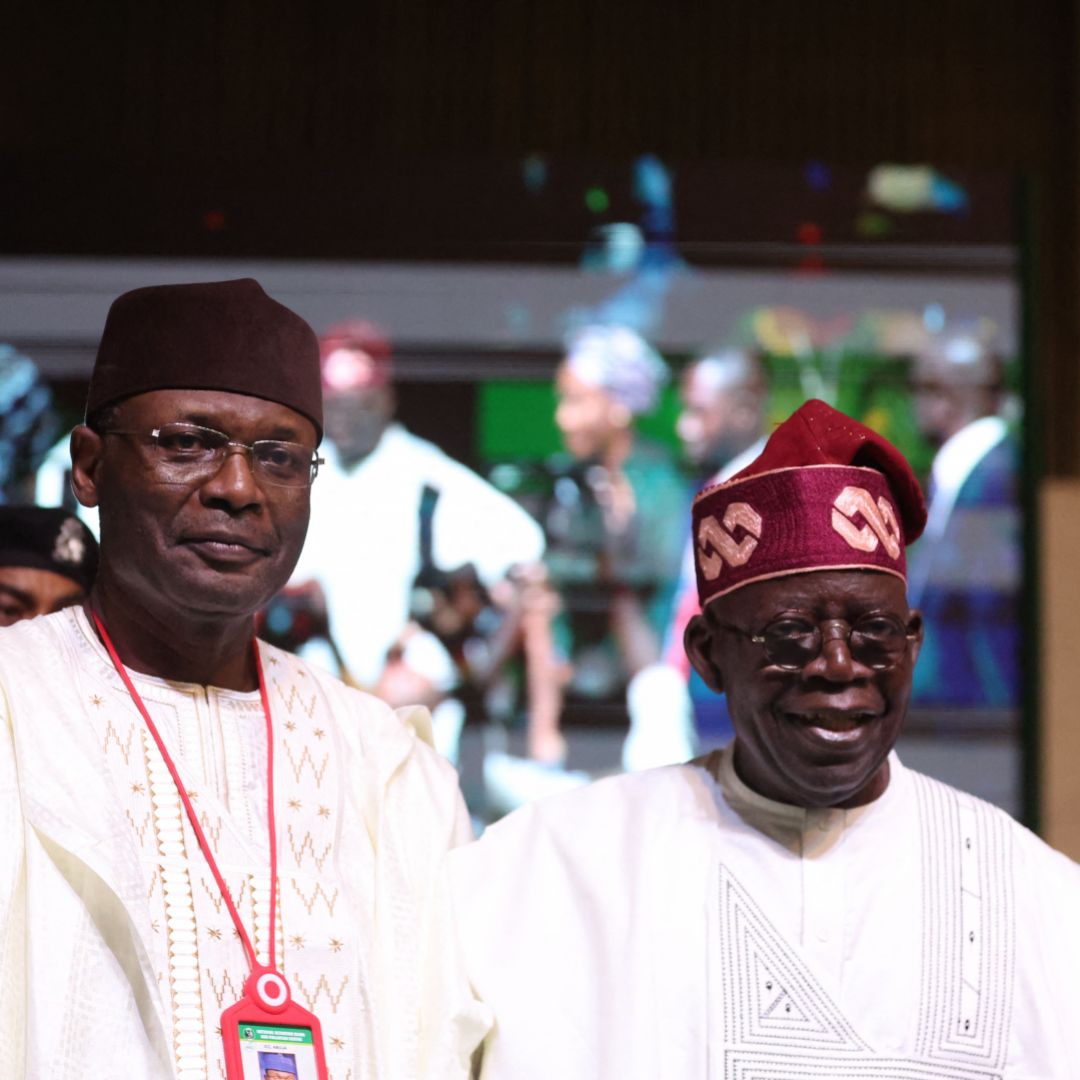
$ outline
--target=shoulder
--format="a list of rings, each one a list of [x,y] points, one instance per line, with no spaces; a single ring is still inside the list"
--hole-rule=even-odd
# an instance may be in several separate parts
[[[22,621],[10,627],[0,628],[0,682],[17,674],[20,681],[32,678],[38,664],[43,663],[60,670],[69,651],[69,643],[74,617],[71,611],[65,610],[53,614]]]
[[[324,699],[334,726],[351,755],[363,761],[381,785],[415,779],[437,791],[445,788],[456,795],[457,783],[454,768],[433,749],[430,716],[426,708],[419,706],[394,709],[373,695],[348,686],[324,669],[264,642],[260,642],[268,682],[273,683],[279,700],[286,701],[297,695],[303,697],[305,684]]]
[[[974,844],[977,836],[985,849],[982,853],[986,863],[1013,877],[1020,887],[1042,889],[1050,880],[1055,891],[1064,890],[1073,905],[1080,904],[1080,865],[1053,848],[1040,837],[1000,808],[964,791],[912,770],[905,770],[914,787],[927,834],[939,838],[945,835],[945,830],[936,827],[951,822],[955,834],[969,851],[968,840]],[[968,836],[966,826],[970,826],[976,836]]]
[[[520,852],[535,853],[537,846],[559,853],[561,860],[592,862],[605,853],[614,853],[628,846],[639,848],[652,837],[680,829],[691,820],[715,819],[716,810],[703,769],[693,765],[673,765],[610,777],[571,791],[554,795],[519,809],[488,828],[480,840],[454,857],[482,863]]]
[[[394,422],[386,429],[379,446],[379,451],[397,459],[406,459],[436,467],[452,460],[434,443],[411,432],[400,423]]]
[[[680,472],[670,451],[664,446],[650,440],[638,439],[625,467],[627,475],[634,487],[653,499],[664,499],[670,502],[689,502],[690,492],[686,477]]]

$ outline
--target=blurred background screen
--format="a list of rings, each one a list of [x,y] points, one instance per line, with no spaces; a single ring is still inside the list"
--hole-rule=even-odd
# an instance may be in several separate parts
[[[376,356],[376,387],[392,387],[373,440],[395,430],[462,463],[529,515],[544,535],[533,551],[524,530],[499,565],[498,510],[476,511],[472,549],[438,533],[449,512],[450,482],[404,512],[418,523],[420,574],[404,568],[398,591],[411,597],[407,618],[448,655],[447,674],[429,678],[444,750],[457,759],[477,818],[492,819],[525,799],[611,771],[659,763],[710,748],[731,735],[726,711],[687,670],[678,645],[691,496],[809,397],[823,399],[893,440],[911,460],[927,493],[931,521],[910,556],[910,593],[926,617],[927,637],[901,753],[907,763],[1022,814],[1028,672],[1022,649],[1031,563],[1024,534],[1026,397],[1016,191],[1008,177],[908,165],[833,166],[823,161],[772,167],[638,158],[598,161],[532,156],[521,160],[386,160],[348,182],[284,176],[266,189],[158,206],[143,196],[141,218],[114,230],[125,190],[98,191],[95,212],[68,202],[57,214],[85,217],[58,251],[41,228],[17,241],[0,263],[0,485],[5,499],[66,502],[64,434],[78,421],[105,311],[116,294],[144,284],[252,276],[324,334],[361,319],[375,329],[387,359],[343,338],[345,353]],[[343,621],[327,661],[370,688],[421,640],[399,632],[370,675],[352,653]],[[340,505],[336,532],[360,537],[383,529],[385,506]],[[612,466],[608,431],[587,412],[624,404],[630,438]],[[472,567],[477,610],[451,626],[438,616],[444,602],[461,615],[462,569]],[[356,412],[335,439],[347,471],[349,441],[367,422]],[[542,567],[542,600],[523,601],[527,562]],[[334,623],[339,581],[314,569]]]

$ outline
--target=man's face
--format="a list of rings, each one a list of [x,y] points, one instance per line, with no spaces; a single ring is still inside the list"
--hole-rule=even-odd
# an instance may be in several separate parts
[[[82,590],[71,578],[40,568],[0,566],[0,627],[11,625],[22,620],[57,611],[82,601],[84,594]]]
[[[737,392],[731,389],[719,389],[708,381],[695,364],[685,373],[680,388],[682,407],[676,427],[686,458],[695,465],[719,466],[739,452],[745,439],[744,424],[741,419]]]
[[[921,617],[907,607],[904,582],[892,575],[874,571],[845,570],[807,572],[751,584],[711,603],[687,628],[686,648],[693,665],[712,689],[725,692],[735,731],[735,767],[747,786],[773,800],[805,807],[857,806],[881,796],[888,783],[887,756],[899,736],[910,694],[912,673],[922,634]],[[823,643],[820,655],[796,672],[771,664],[761,645],[727,626],[757,634],[779,616],[797,616],[820,624]],[[854,660],[844,634],[858,619],[875,614],[897,616],[911,635],[896,665],[881,671]]]
[[[916,362],[913,375],[913,400],[916,422],[921,434],[937,448],[968,424],[983,416],[991,415],[997,410],[998,396],[995,386],[995,372],[989,363],[975,361],[969,369],[960,368],[943,357],[931,354],[920,357]]]
[[[345,464],[352,464],[366,457],[375,449],[394,414],[395,404],[394,395],[390,386],[375,379],[377,363],[361,349],[340,348],[336,350],[323,360],[324,384],[324,429],[326,436],[334,445]]]
[[[182,481],[164,479],[154,470],[150,444],[137,437],[112,435],[99,439],[79,428],[73,438],[73,463],[76,488],[83,501],[101,506],[102,547],[100,575],[119,593],[151,611],[167,611],[204,618],[249,616],[273,596],[287,580],[299,556],[307,528],[310,488],[267,484],[252,470],[249,454],[231,451],[218,470]],[[212,391],[161,390],[139,395],[122,402],[109,430],[147,433],[169,422],[185,422],[219,430],[234,440],[248,444],[267,438],[316,446],[315,428],[308,419],[283,405],[240,394]]]
[[[602,389],[579,378],[565,363],[559,370],[556,385],[558,400],[555,416],[565,447],[578,460],[588,461],[601,458],[617,433],[628,426],[630,418],[627,410]]]

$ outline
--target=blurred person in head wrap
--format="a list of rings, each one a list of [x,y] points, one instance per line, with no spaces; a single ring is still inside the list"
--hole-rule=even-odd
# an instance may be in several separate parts
[[[564,681],[566,701],[593,709],[601,702],[621,709],[629,680],[657,659],[679,569],[687,488],[667,449],[638,435],[637,418],[654,410],[670,373],[661,357],[639,334],[623,326],[591,324],[572,336],[557,375],[556,423],[571,461],[555,479],[553,496],[544,521],[549,547],[546,563],[552,586],[561,598],[563,610],[553,625],[556,652],[568,663],[544,676],[547,683]],[[566,751],[558,726],[564,700],[547,690],[541,696],[548,705],[530,708],[529,750],[538,761],[560,761]]]
[[[1021,610],[1022,560],[1019,437],[1007,418],[1003,360],[993,346],[990,326],[957,323],[948,326],[928,340],[913,359],[913,405],[919,430],[935,449],[928,489],[928,523],[924,537],[912,551],[912,600],[921,607],[926,623],[926,640],[914,687],[914,704],[928,708],[1019,708],[1021,701]]]
[[[98,562],[98,545],[92,534],[76,517],[60,509],[31,506],[0,506],[0,626],[7,626],[22,620],[57,611],[82,601],[92,585]]]
[[[701,613],[691,620],[684,642],[691,661],[713,692],[727,695],[736,734],[728,746],[686,763],[614,777],[530,805],[488,828],[481,839],[448,855],[452,910],[470,984],[494,1013],[479,1080],[573,1080],[714,1077],[1071,1080],[1080,1057],[1076,973],[1080,965],[1080,868],[994,806],[905,767],[894,749],[906,718],[923,625],[906,595],[905,546],[918,538],[927,520],[923,496],[908,461],[884,437],[814,399],[776,428],[759,457],[728,481],[703,489],[694,502],[692,525]]]
[[[324,609],[315,624],[337,649],[336,663],[354,680],[395,705],[418,701],[440,707],[435,717],[440,747],[451,756],[463,713],[459,704],[445,698],[460,680],[457,651],[474,608],[518,565],[537,563],[545,549],[542,529],[524,510],[478,475],[396,421],[392,348],[386,336],[368,321],[352,320],[328,328],[319,341],[327,441],[319,486],[313,490],[311,523],[305,547],[290,588],[321,591]],[[312,640],[304,653],[317,659],[321,643]]]

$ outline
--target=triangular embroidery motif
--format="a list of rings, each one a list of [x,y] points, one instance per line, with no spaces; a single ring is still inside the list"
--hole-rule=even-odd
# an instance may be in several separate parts
[[[748,1045],[785,1043],[823,1048],[859,1051],[867,1048],[810,972],[730,873],[722,867],[720,873],[721,905],[721,943],[727,975],[727,1042]],[[730,1003],[743,1003],[734,1008]]]

